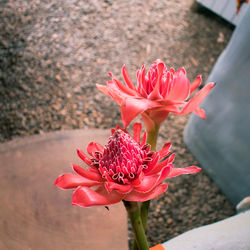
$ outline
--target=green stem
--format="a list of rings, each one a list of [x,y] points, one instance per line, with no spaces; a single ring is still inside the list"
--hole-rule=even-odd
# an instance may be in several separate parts
[[[137,202],[129,201],[123,201],[124,205],[126,209],[131,222],[131,223],[135,237],[136,242],[139,250],[149,250],[149,249],[145,233],[142,223],[140,213],[140,209]]]
[[[156,151],[156,147],[158,134],[160,126],[160,124],[155,124],[155,129],[151,131],[147,131],[148,134],[147,143],[151,145],[151,151]],[[141,214],[142,222],[145,230],[146,228],[148,212],[150,205],[150,200],[143,202],[141,206]]]
[[[156,147],[158,134],[160,126],[159,124],[155,124],[155,126],[154,130],[150,131],[147,131],[147,135],[148,135],[147,139],[147,143],[151,145],[151,151],[156,151]],[[146,231],[147,220],[149,208],[150,206],[150,200],[146,201],[141,204],[141,218],[144,230]],[[132,250],[138,250],[138,248],[135,240],[134,240],[132,248]]]
[[[160,126],[159,124],[155,124],[155,126],[154,130],[148,131],[147,132],[147,143],[151,145],[151,151],[155,151],[156,149],[157,139]]]
[[[147,218],[150,205],[150,200],[147,201],[143,202],[141,206],[141,215],[143,227],[145,230],[146,232]]]

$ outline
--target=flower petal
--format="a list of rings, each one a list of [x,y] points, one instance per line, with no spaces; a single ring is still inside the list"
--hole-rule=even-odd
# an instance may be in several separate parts
[[[128,87],[131,89],[135,90],[135,87],[131,79],[130,78],[130,77],[124,64],[122,68],[122,73],[125,81]]]
[[[113,182],[105,182],[105,186],[108,192],[112,192],[112,190],[114,190],[120,193],[124,194],[129,193],[132,189],[131,185],[125,184],[120,184]]]
[[[201,103],[209,93],[211,89],[215,86],[215,85],[216,84],[211,82],[206,85],[187,103],[179,114],[186,114],[195,110]]]
[[[93,158],[94,156],[94,152],[99,151],[99,152],[103,152],[103,146],[101,144],[94,142],[90,142],[87,147],[87,150],[88,154],[92,156]]]
[[[92,164],[92,162],[90,158],[82,151],[78,149],[77,148],[77,153],[80,158],[89,166],[93,165]]]
[[[173,167],[173,164],[169,163],[171,164],[169,164],[163,168],[157,181],[156,185],[157,185],[161,184],[163,180],[167,178]]]
[[[91,171],[86,170],[79,166],[74,164],[72,164],[72,166],[75,172],[80,175],[90,180],[91,180],[99,182],[103,182],[103,178],[101,177],[99,173]]]
[[[150,118],[152,115],[152,119],[157,119],[161,120],[164,119],[160,116],[165,113],[164,112],[164,111],[169,113],[170,112],[175,113],[179,113],[180,111],[179,105],[180,107],[180,105],[175,104],[173,105],[167,105],[163,106],[163,105],[153,109],[154,110],[150,110]],[[183,107],[183,104],[182,105]]]
[[[168,176],[167,178],[170,178],[178,176],[184,174],[188,174],[197,173],[201,171],[201,168],[194,166],[190,166],[192,167],[178,168],[172,168],[172,170]]]
[[[87,187],[86,187],[81,186],[77,188],[73,194],[72,199],[72,205],[78,205],[76,206],[86,207],[103,205],[103,206],[117,203],[121,201],[123,199],[125,195],[119,193],[115,191],[108,193],[104,187],[104,186],[99,187],[96,191],[93,190]]]
[[[140,185],[143,180],[144,176],[145,176],[143,171],[141,171],[138,175],[137,173],[137,177],[132,181],[131,180],[131,184],[133,187],[138,186]]]
[[[142,127],[141,123],[135,123],[133,126],[133,134],[134,140],[138,143],[140,143],[140,135]]]
[[[145,112],[141,114],[143,122],[145,126],[147,131],[154,131],[155,129],[156,124],[155,123],[148,114],[148,112]]]
[[[205,111],[202,109],[198,107],[196,109],[195,108],[193,112],[197,115],[203,119],[207,118],[206,117]]]
[[[112,79],[114,83],[120,91],[128,95],[135,96],[137,94],[135,90],[133,90],[122,83],[117,79],[116,78],[112,78]]]
[[[145,176],[140,185],[135,187],[134,186],[134,190],[140,192],[145,193],[150,191],[162,182],[167,177],[171,170],[172,166],[171,167],[169,163],[169,165],[165,166],[161,171],[159,175],[151,175]]]
[[[176,100],[183,101],[187,99],[189,95],[190,91],[190,84],[185,72],[184,68],[180,69],[174,74],[174,78],[172,83],[172,87],[167,97],[168,100]]]
[[[167,143],[165,143],[161,150],[159,152],[160,156],[160,160],[165,157],[172,152],[170,151],[171,145],[171,143],[169,142]]]
[[[150,175],[155,174],[156,174],[162,170],[162,168],[163,168],[174,161],[175,155],[175,153],[172,154],[165,160],[161,162],[160,162],[146,174]],[[172,166],[172,165],[173,164],[169,165]]]
[[[116,86],[108,85],[110,86],[105,86],[97,84],[96,85],[97,89],[98,89],[115,100],[120,106],[122,102],[122,100],[126,97],[120,93],[122,92],[120,92],[114,87]]]
[[[114,134],[116,130],[121,130],[125,132],[126,133],[127,133],[126,129],[123,129],[120,125],[116,125],[116,127],[115,128],[111,128],[111,135],[113,135]]]
[[[124,200],[128,201],[132,201],[143,202],[148,200],[155,199],[156,198],[167,190],[168,186],[169,185],[165,183],[155,187],[154,189],[147,193],[142,193],[135,191],[133,191],[128,194],[124,197]]]
[[[198,75],[193,83],[191,84],[190,89],[190,93],[191,93],[199,87],[202,81],[202,76],[200,75]]]
[[[147,140],[147,132],[145,131],[142,138],[141,143],[141,144],[139,145],[144,146]]]
[[[145,77],[145,66],[143,65],[139,71],[137,73],[137,89],[139,93],[140,93],[142,97],[147,98],[148,95],[146,91],[147,91],[147,89]]]
[[[154,107],[155,106],[160,106],[157,103],[149,100],[140,98],[141,99],[135,98],[125,98],[122,103],[121,108],[121,114],[123,123],[125,128],[126,128],[133,119],[137,116],[142,113],[146,110]]]
[[[157,65],[157,81],[155,86],[154,87],[154,88],[148,97],[149,99],[153,100],[162,99],[162,97],[160,93],[160,86],[162,79],[162,78],[164,67],[165,66],[163,62],[159,62]]]
[[[135,191],[144,193],[148,192],[154,188],[158,178],[160,177],[157,175],[147,175],[149,176],[144,176],[143,180],[142,181],[139,186],[134,187],[134,189]]]
[[[96,85],[97,89],[98,89],[104,93],[105,94],[112,97],[110,94],[108,89],[110,89],[108,87],[103,85],[97,84]]]
[[[55,185],[61,188],[66,189],[77,188],[77,187],[82,185],[91,187],[92,186],[100,184],[100,182],[91,180],[83,177],[82,176],[71,173],[67,173],[62,175],[57,178],[54,184]]]

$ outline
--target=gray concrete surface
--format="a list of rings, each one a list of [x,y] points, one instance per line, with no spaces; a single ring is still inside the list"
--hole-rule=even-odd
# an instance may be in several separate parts
[[[196,116],[192,115],[185,129],[184,136],[184,140],[191,152],[234,205],[250,194],[250,135],[249,131],[250,125],[250,49],[249,45],[250,35],[250,7],[245,16],[235,30],[229,44],[216,63],[209,77],[208,81],[216,81],[217,85],[210,93],[201,106],[206,110],[207,117],[204,121]]]
[[[179,250],[183,249],[188,250],[250,250],[250,210],[239,214],[219,222],[191,230],[173,239],[163,243],[163,247],[167,250]]]

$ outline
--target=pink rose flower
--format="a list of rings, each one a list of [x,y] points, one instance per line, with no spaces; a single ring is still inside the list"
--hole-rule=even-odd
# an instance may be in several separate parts
[[[111,130],[112,135],[109,139],[107,145],[104,147],[97,143],[92,142],[88,145],[87,150],[89,157],[80,150],[77,150],[78,155],[88,166],[87,170],[79,166],[73,164],[73,169],[76,173],[67,173],[60,176],[55,180],[55,185],[64,189],[75,189],[72,199],[72,204],[75,205],[85,207],[101,205],[110,205],[124,200],[131,201],[143,202],[157,197],[167,190],[168,184],[162,183],[164,179],[174,177],[179,175],[199,172],[201,169],[195,166],[184,168],[173,168],[174,154],[170,152],[171,143],[166,143],[160,151],[156,152],[150,151],[150,145],[146,143],[146,132],[140,141],[141,123],[136,123],[133,128],[133,138],[129,135],[127,131],[118,126]]]
[[[115,100],[121,107],[121,115],[125,129],[135,117],[141,114],[147,130],[150,131],[154,129],[155,124],[159,124],[165,120],[170,112],[180,115],[194,111],[199,117],[205,118],[205,111],[198,107],[211,90],[216,85],[213,83],[209,83],[198,92],[194,97],[190,99],[190,95],[201,83],[202,79],[200,74],[191,85],[183,68],[176,71],[172,68],[168,71],[164,63],[158,60],[150,67],[150,68],[147,74],[145,74],[145,68],[143,65],[137,73],[137,83],[136,87],[131,80],[124,65],[122,71],[124,79],[126,84],[124,84],[110,74],[112,80],[107,82],[106,86],[100,85],[97,84],[97,88]]]

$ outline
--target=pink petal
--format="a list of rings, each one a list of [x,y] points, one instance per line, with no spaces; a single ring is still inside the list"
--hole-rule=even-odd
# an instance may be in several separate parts
[[[171,88],[171,83],[173,79],[173,75],[169,72],[167,72],[166,77],[164,84],[162,84],[162,90],[161,94],[163,98],[166,98],[167,94],[168,96],[169,91]]]
[[[171,154],[168,158],[169,162],[172,163],[174,161],[175,157],[175,153]]]
[[[154,121],[152,120],[148,114],[147,115],[145,111],[144,113],[141,114],[143,122],[145,126],[147,131],[153,131],[155,129],[155,125],[156,125]]]
[[[145,145],[145,144],[147,140],[147,132],[145,131],[143,135],[142,140],[140,145],[142,146]]]
[[[155,86],[153,90],[150,94],[148,98],[152,100],[154,100],[161,99],[162,97],[160,93],[160,86],[162,78],[163,70],[165,65],[163,65],[165,64],[161,62],[157,64],[157,81]]]
[[[184,174],[189,174],[196,173],[201,171],[201,168],[194,166],[190,166],[192,167],[180,168],[172,168],[172,170],[168,176],[167,178],[170,178],[178,176]]]
[[[170,164],[174,161],[175,153],[173,153],[173,154],[169,156],[166,160],[163,161],[158,163],[153,169],[152,167],[152,171],[151,169],[147,174],[151,174],[149,175],[155,174],[161,171],[162,169],[163,168],[168,165],[170,165],[171,168],[172,164]]]
[[[169,106],[180,105],[184,105],[185,103],[184,101],[174,100],[170,100],[165,99],[158,101],[160,105],[161,104],[163,106]]]
[[[132,201],[143,202],[148,200],[155,199],[156,198],[167,190],[168,186],[169,185],[165,183],[155,187],[154,189],[147,193],[142,193],[134,191],[131,192],[124,197],[124,200],[128,201]]]
[[[152,113],[158,114],[157,113],[158,111],[160,114],[160,111],[165,111],[169,113],[170,112],[175,113],[179,113],[180,111],[179,105],[173,104],[175,105],[167,105],[163,106],[163,105],[158,107],[153,110],[152,109]],[[157,117],[155,114],[153,118],[152,116],[153,119],[157,119]]]
[[[134,188],[135,191],[144,193],[147,192],[148,192],[154,188],[158,178],[159,178],[159,175],[151,175],[147,176],[144,176],[143,180],[141,181],[140,185],[139,185],[135,187]]]
[[[187,99],[189,95],[190,91],[190,85],[189,81],[187,77],[184,69],[180,69],[174,74],[174,78],[172,83],[172,87],[167,97],[168,100],[174,100],[183,101]]]
[[[193,83],[191,84],[190,89],[190,93],[191,93],[199,87],[202,81],[202,76],[200,75],[198,75]]]
[[[105,94],[109,96],[115,100],[120,106],[122,102],[124,98],[124,96],[116,89],[115,88],[115,87],[111,85],[112,86],[105,86],[97,84],[96,83],[96,87]]]
[[[99,182],[103,182],[103,180],[99,173],[91,171],[86,170],[79,166],[74,164],[72,164],[72,166],[75,172],[84,177],[91,180]]]
[[[159,107],[153,108],[143,113],[142,114],[142,118],[148,132],[149,131],[154,130],[156,124],[160,125],[168,116],[170,111],[172,111],[172,108],[169,112],[168,107],[160,106]],[[180,112],[179,110],[178,108],[178,112]]]
[[[163,147],[159,152],[160,156],[160,160],[161,159],[165,157],[170,153],[171,143],[169,142],[167,143],[165,143]]]
[[[162,170],[159,175],[151,175],[145,176],[140,185],[134,188],[135,191],[145,193],[150,191],[162,182],[168,175],[171,170],[171,167],[169,166],[165,166]]]
[[[147,89],[145,77],[145,67],[144,64],[138,72],[137,77],[137,82],[138,90],[143,97],[146,98],[147,98],[148,95],[146,91],[147,91]]]
[[[161,184],[163,180],[167,178],[173,167],[173,164],[169,164],[163,168],[157,181],[156,185],[157,185]]]
[[[82,186],[77,188],[73,194],[72,199],[72,205],[78,205],[76,206],[86,207],[103,205],[103,206],[117,203],[121,201],[124,197],[125,195],[119,193],[115,191],[108,193],[104,187],[102,186],[95,191],[87,187]]]
[[[113,135],[115,131],[119,129],[120,130],[125,131],[123,132],[128,132],[119,125],[115,125],[117,126],[115,128],[111,128],[111,135]]]
[[[89,186],[89,187],[100,184],[100,182],[91,180],[83,177],[82,176],[71,173],[67,173],[62,175],[57,178],[54,184],[55,185],[59,187],[64,189],[68,189],[75,188],[82,185],[85,186]]]
[[[107,86],[99,85],[101,84],[96,84],[97,89],[98,89],[104,93],[105,94],[109,96],[110,96],[109,91]]]
[[[113,77],[113,81],[116,85],[119,90],[128,95],[134,96],[135,94],[136,96],[136,91],[134,90],[132,90],[128,87],[120,82],[118,79],[114,78]]]
[[[114,190],[120,193],[125,194],[130,192],[132,188],[131,185],[124,184],[120,184],[113,182],[105,182],[105,186],[108,192],[112,192],[112,190]]]
[[[132,186],[135,187],[140,185],[144,178],[144,176],[145,176],[143,171],[142,171],[138,174],[137,175],[137,176],[131,183]]]
[[[135,141],[139,143],[140,143],[140,135],[142,127],[141,123],[135,123],[133,126],[133,136]]]
[[[215,83],[209,83],[199,91],[185,106],[179,114],[186,114],[195,110],[201,103],[209,93],[211,89],[215,86]]]
[[[93,165],[92,164],[92,162],[90,158],[82,151],[78,149],[77,148],[77,153],[80,158],[89,166]]]
[[[154,107],[155,105],[158,106],[158,104],[157,103],[146,99],[130,98],[125,98],[121,106],[121,114],[123,122],[125,129],[134,118],[142,113],[146,110]]]
[[[131,89],[135,90],[135,87],[131,79],[130,78],[126,68],[124,64],[122,68],[122,73],[125,81],[128,87]]]
[[[172,66],[169,71],[171,72],[169,73],[175,74],[175,70]]]
[[[198,107],[196,109],[195,108],[193,112],[197,115],[203,119],[207,118],[206,117],[205,111],[202,109]]]
[[[153,167],[158,163],[160,156],[158,152],[155,152],[152,158],[152,162],[151,160],[148,164],[148,169],[152,169],[152,167]],[[147,172],[147,170],[143,171],[146,172]]]
[[[94,152],[99,151],[99,152],[103,152],[103,146],[98,143],[94,142],[90,142],[87,147],[87,150],[88,154],[94,157]]]

